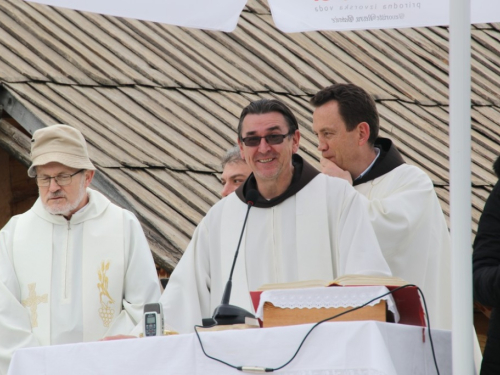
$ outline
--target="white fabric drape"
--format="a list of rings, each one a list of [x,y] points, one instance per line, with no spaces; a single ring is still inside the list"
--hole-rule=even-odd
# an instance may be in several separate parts
[[[263,310],[265,302],[270,302],[276,307],[294,309],[294,308],[305,309],[334,308],[347,308],[360,306],[373,299],[389,292],[387,288],[383,286],[345,286],[343,287],[327,287],[296,289],[272,290],[265,291],[261,294],[258,308],[256,313],[256,317],[263,320],[264,311]],[[377,304],[382,300],[386,301],[388,310],[394,314],[395,322],[399,322],[399,315],[393,295],[389,294],[373,301],[367,306],[373,306]]]
[[[326,323],[317,327],[307,339],[296,358],[287,366],[275,373],[283,375],[436,375],[428,335],[421,327],[367,321]],[[206,357],[202,352],[195,333],[182,335],[68,345],[62,346],[24,349],[16,353],[9,375],[69,375],[108,374],[135,375],[139,374],[184,375],[202,374],[235,375],[243,373]],[[207,354],[221,359],[234,365],[276,367],[282,365],[291,358],[311,325],[199,333]],[[451,375],[451,332],[434,330],[432,336],[441,375]]]

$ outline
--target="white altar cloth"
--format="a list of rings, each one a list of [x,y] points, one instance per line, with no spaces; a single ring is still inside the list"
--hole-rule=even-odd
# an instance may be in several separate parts
[[[355,322],[328,322],[317,327],[308,338],[296,358],[276,374],[303,375],[411,375],[436,374],[433,361],[427,331],[423,342],[423,327],[369,321]],[[112,374],[129,375],[149,374],[154,375],[241,374],[241,372],[208,358],[203,354],[195,334],[75,344],[21,349],[16,352],[7,375],[108,375]],[[238,366],[278,367],[290,359],[312,324],[295,326],[199,333],[207,354]],[[451,331],[432,330],[436,354],[442,375],[451,374]]]

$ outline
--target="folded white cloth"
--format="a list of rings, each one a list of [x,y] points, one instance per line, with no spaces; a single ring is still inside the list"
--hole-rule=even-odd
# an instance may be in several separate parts
[[[263,320],[263,307],[265,302],[271,302],[275,307],[286,308],[323,308],[356,307],[362,305],[375,298],[386,294],[389,290],[384,286],[344,286],[340,287],[327,287],[296,289],[268,290],[263,292],[260,297],[259,306],[256,313],[257,317]],[[368,305],[373,306],[377,304],[382,300],[385,300],[390,311],[394,314],[395,322],[399,322],[399,315],[392,294],[389,294],[381,298],[375,300]]]

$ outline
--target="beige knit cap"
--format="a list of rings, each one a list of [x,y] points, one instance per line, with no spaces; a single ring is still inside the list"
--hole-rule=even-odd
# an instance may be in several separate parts
[[[71,126],[59,124],[61,125],[52,125],[38,130],[34,132],[31,142],[31,156],[32,164],[28,170],[29,177],[36,177],[36,172],[35,167],[47,164],[51,162],[56,162],[72,168],[81,169],[92,170],[96,169],[89,158],[86,142],[81,132]]]

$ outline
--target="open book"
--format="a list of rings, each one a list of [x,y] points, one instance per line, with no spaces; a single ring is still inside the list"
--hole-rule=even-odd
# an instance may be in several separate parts
[[[286,283],[264,284],[257,291],[262,291],[280,289],[290,289],[307,288],[327,286],[400,286],[405,285],[410,283],[398,277],[388,276],[376,276],[366,275],[348,274],[331,281],[319,280],[310,280]]]
[[[286,283],[268,284],[263,285],[256,291],[250,292],[253,304],[255,309],[258,307],[261,293],[268,290],[279,289],[309,288],[318,287],[341,286],[371,286],[376,285],[385,286],[391,291],[393,291],[393,297],[396,303],[400,318],[399,323],[426,327],[425,316],[418,291],[416,287],[408,287],[403,289],[395,290],[399,287],[410,283],[398,277],[388,276],[376,276],[348,274],[331,281],[317,280],[312,280]]]

